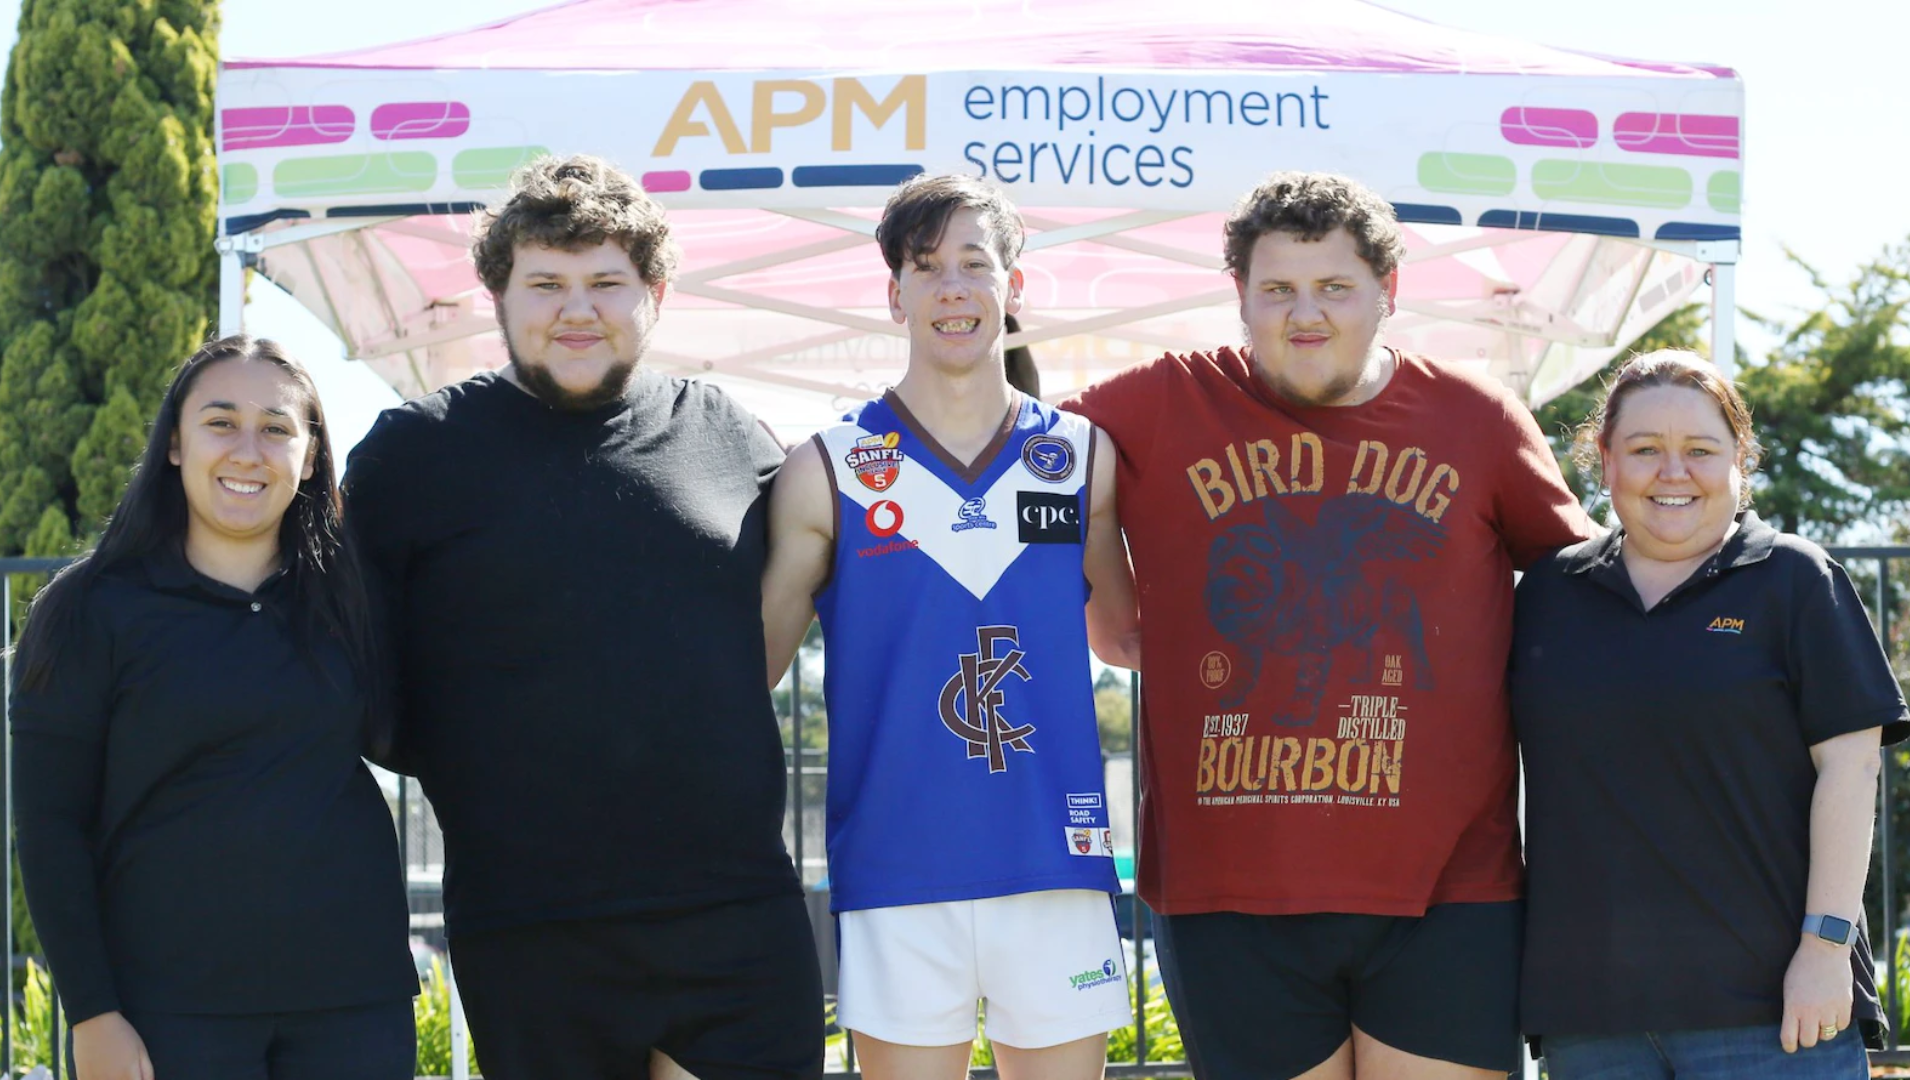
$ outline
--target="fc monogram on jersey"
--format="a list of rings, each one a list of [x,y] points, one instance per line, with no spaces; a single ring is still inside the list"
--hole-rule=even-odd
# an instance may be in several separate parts
[[[1007,767],[1004,747],[1030,753],[1034,752],[1026,738],[1037,730],[1033,724],[1012,725],[1000,712],[1006,698],[1001,686],[1010,674],[1025,682],[1033,681],[1022,661],[1026,653],[1019,648],[1019,630],[1012,626],[985,626],[977,628],[977,652],[959,655],[959,670],[944,683],[939,700],[940,717],[949,731],[967,742],[967,758],[987,757],[989,773],[1004,772]]]

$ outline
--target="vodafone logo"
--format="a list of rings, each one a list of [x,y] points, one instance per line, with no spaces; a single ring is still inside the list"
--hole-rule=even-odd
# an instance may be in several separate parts
[[[879,500],[869,506],[865,514],[865,523],[870,533],[874,536],[884,538],[893,536],[901,530],[904,520],[903,510],[899,504],[891,500]]]

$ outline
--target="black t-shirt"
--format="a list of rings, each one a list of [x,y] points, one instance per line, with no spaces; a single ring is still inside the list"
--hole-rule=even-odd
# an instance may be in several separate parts
[[[623,401],[581,414],[552,409],[494,373],[481,375],[386,412],[350,457],[346,514],[391,603],[399,664],[398,764],[419,776],[445,833],[447,927],[453,935],[540,921],[687,908],[797,890],[781,831],[785,780],[782,744],[765,682],[760,583],[766,553],[766,489],[784,454],[773,438],[728,396],[710,385],[639,372]]]
[[[29,906],[64,1003],[74,1023],[121,1007],[177,1013],[249,1014],[352,1006],[407,997],[419,987],[407,945],[407,915],[392,817],[361,757],[366,702],[337,643],[296,633],[286,606],[292,594],[284,572],[249,594],[196,573],[176,550],[134,566],[104,568],[82,595],[73,639],[59,642],[49,685],[12,691],[13,777],[19,852]]]
[[[1782,1020],[1784,975],[1801,939],[1809,862],[1810,805],[1817,777],[1809,747],[1838,735],[1881,726],[1887,743],[1910,733],[1901,692],[1848,577],[1816,544],[1775,531],[1748,512],[1721,551],[1648,612],[1624,572],[1618,532],[1565,549],[1528,570],[1517,592],[1510,688],[1527,782],[1528,915],[1521,1005],[1523,1030],[1532,1035],[1583,1035],[1772,1024]],[[1861,925],[1851,955],[1856,1016],[1874,1037],[1880,1015],[1867,933]]]

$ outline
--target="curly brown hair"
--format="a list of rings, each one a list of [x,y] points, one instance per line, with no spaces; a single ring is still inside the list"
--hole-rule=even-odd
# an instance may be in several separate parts
[[[1344,228],[1353,238],[1359,255],[1382,280],[1397,268],[1406,251],[1393,207],[1372,190],[1349,178],[1329,173],[1284,171],[1270,175],[1239,201],[1224,225],[1226,269],[1237,279],[1246,281],[1255,244],[1261,237],[1273,232],[1291,232],[1306,241],[1318,241],[1335,229]]]
[[[1732,433],[1743,482],[1739,510],[1749,508],[1752,500],[1750,478],[1760,460],[1762,448],[1754,432],[1750,411],[1735,385],[1700,355],[1683,349],[1662,349],[1632,357],[1617,371],[1596,409],[1574,432],[1572,459],[1585,475],[1595,478],[1603,488],[1602,455],[1608,449],[1622,401],[1636,391],[1659,386],[1677,386],[1701,391],[1714,400]]]
[[[597,157],[577,155],[566,158],[542,157],[519,169],[512,177],[508,198],[500,207],[479,214],[471,253],[481,281],[493,295],[502,294],[510,279],[516,248],[526,244],[571,251],[613,241],[624,248],[645,282],[654,285],[672,280],[679,256],[662,209],[631,175]]]

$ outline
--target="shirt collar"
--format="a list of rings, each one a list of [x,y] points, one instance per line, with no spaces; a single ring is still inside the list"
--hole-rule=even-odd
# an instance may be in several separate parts
[[[250,593],[211,578],[193,568],[188,561],[182,544],[164,544],[144,558],[144,566],[148,579],[155,588],[168,592],[203,593],[219,599],[248,603],[277,593],[285,584],[289,571],[283,566],[263,581],[255,591]]]
[[[1738,527],[1713,559],[1719,569],[1730,569],[1754,564],[1768,558],[1778,538],[1779,533],[1750,510],[1743,510],[1737,516]],[[1622,527],[1608,531],[1603,535],[1562,550],[1557,558],[1567,574],[1585,574],[1612,567],[1621,561],[1624,531]]]

